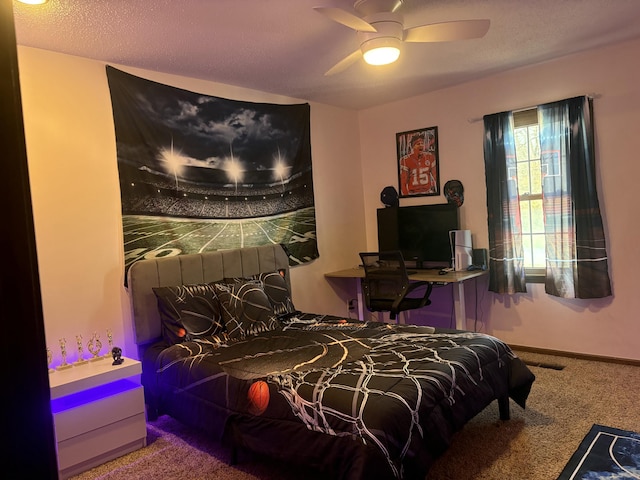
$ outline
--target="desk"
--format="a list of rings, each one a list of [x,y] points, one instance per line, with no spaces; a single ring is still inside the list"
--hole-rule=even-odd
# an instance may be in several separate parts
[[[440,285],[446,285],[453,282],[454,300],[454,312],[456,329],[462,330],[466,330],[466,313],[464,287],[465,281],[488,274],[488,271],[479,270],[465,271],[453,271],[441,276],[438,270],[421,270],[408,276],[410,281],[426,281]],[[349,278],[357,280],[358,319],[364,319],[364,310],[365,308],[360,278],[361,280],[365,275],[364,268],[360,267],[347,269],[324,274],[326,278]]]

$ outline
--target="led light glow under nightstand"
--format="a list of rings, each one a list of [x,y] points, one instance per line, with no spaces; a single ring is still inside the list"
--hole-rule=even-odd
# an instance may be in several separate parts
[[[118,395],[124,392],[139,388],[140,384],[127,379],[122,379],[103,385],[98,386],[57,398],[51,400],[51,412],[55,414],[94,402],[98,400],[102,400],[108,397]]]

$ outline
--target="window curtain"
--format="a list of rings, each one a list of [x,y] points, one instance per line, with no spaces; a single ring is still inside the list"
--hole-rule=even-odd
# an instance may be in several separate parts
[[[596,189],[594,133],[592,118],[592,100],[584,96],[538,106],[542,163],[549,166],[543,178],[543,209],[545,217],[546,268],[545,291],[554,296],[569,298],[599,298],[611,295],[605,238]]]
[[[546,263],[545,290],[548,294],[568,298],[599,298],[611,295],[605,240],[596,189],[592,103],[590,99],[584,96],[538,106],[542,163],[548,168],[543,173],[543,207],[545,218]],[[487,195],[489,242],[490,291],[509,294],[526,291],[525,274],[522,250],[518,194],[515,176],[515,150],[513,136],[513,116],[512,111],[484,116],[485,133],[484,148]]]
[[[519,200],[516,177],[516,157],[513,130],[513,115],[511,111],[484,116],[485,134],[484,149],[487,195],[489,246],[489,291],[511,294],[519,292],[526,292],[524,261],[521,233]]]

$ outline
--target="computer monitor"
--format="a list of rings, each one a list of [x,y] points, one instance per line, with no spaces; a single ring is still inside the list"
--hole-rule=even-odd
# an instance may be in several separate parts
[[[452,255],[449,235],[450,231],[459,229],[458,209],[455,205],[447,204],[428,205],[397,207],[389,207],[378,209],[377,215],[378,223],[378,242],[380,251],[393,250],[400,250],[407,264],[419,268],[430,268],[451,267]]]

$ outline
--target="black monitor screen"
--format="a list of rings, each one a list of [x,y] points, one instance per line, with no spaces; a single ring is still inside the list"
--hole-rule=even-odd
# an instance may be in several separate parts
[[[449,231],[459,229],[458,209],[455,205],[447,204],[428,205],[399,207],[389,207],[378,210],[378,237],[380,250],[400,250],[407,262],[415,262],[417,267],[425,267],[450,266],[452,256],[449,238]]]

